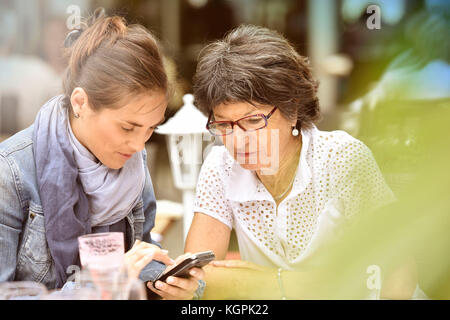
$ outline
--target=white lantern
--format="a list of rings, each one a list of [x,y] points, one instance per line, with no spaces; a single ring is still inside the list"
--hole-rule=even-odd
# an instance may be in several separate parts
[[[207,118],[193,105],[194,99],[192,94],[186,94],[183,98],[184,105],[179,109],[175,115],[157,129],[155,133],[167,135],[167,140],[169,152],[171,168],[173,175],[175,186],[182,191],[184,211],[183,220],[184,239],[185,239],[192,221],[193,213],[193,206],[195,198],[195,193],[197,181],[203,158],[203,140],[211,140],[211,136],[206,129]]]

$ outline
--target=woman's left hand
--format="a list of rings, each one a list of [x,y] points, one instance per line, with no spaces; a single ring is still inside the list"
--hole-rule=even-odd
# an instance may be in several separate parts
[[[263,266],[252,263],[247,261],[241,260],[220,260],[216,261],[213,261],[209,264],[215,267],[233,268],[248,269],[258,271],[265,271],[269,270],[268,268]]]
[[[175,277],[171,276],[167,278],[166,282],[159,281],[159,280],[155,282],[156,290],[153,286],[153,283],[149,282],[147,284],[148,288],[155,293],[165,300],[188,300],[193,298],[196,291],[198,287],[198,280],[202,280],[204,277],[204,272],[202,268],[193,268],[189,270],[190,277],[188,278]],[[184,254],[175,259],[176,265],[185,258],[191,254]],[[173,265],[167,268],[171,268],[175,266]]]

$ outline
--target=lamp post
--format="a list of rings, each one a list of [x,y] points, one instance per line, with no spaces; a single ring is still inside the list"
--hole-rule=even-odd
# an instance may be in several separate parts
[[[156,133],[166,135],[166,140],[168,144],[170,163],[175,186],[182,191],[184,211],[183,218],[183,231],[185,239],[192,221],[193,213],[193,206],[195,198],[195,193],[197,181],[203,158],[203,140],[212,140],[210,135],[206,128],[207,118],[193,105],[194,99],[193,94],[187,94],[183,96],[184,105],[177,112],[174,116],[156,130]]]

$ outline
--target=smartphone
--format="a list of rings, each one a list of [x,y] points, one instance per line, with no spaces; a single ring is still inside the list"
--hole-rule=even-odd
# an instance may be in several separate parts
[[[194,267],[198,267],[200,268],[206,265],[215,259],[215,254],[211,251],[202,252],[196,253],[186,258],[180,262],[174,267],[166,272],[162,273],[153,283],[153,287],[157,280],[165,282],[168,277],[170,276],[186,278],[190,277],[189,270]]]

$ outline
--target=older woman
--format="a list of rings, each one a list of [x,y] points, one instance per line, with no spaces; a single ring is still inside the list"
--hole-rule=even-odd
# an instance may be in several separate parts
[[[232,228],[236,233],[242,261],[216,262],[215,266],[230,267],[228,271],[210,268],[207,274],[207,289],[217,281],[229,288],[220,290],[230,295],[220,296],[218,289],[214,297],[281,298],[284,294],[278,286],[284,282],[285,286],[303,284],[300,273],[290,275],[289,271],[305,270],[316,265],[316,259],[321,248],[351,220],[394,200],[394,195],[386,184],[370,151],[364,144],[343,131],[326,132],[318,130],[313,123],[319,118],[319,103],[317,97],[317,83],[313,78],[307,59],[299,55],[281,35],[264,27],[242,26],[227,34],[224,39],[208,45],[200,55],[194,82],[194,93],[197,105],[209,118],[207,126],[211,134],[222,138],[223,146],[214,147],[203,164],[198,182],[194,217],[186,242],[185,251],[213,250],[220,261],[226,257]],[[255,270],[264,270],[279,277],[256,277]],[[247,288],[255,296],[242,295],[243,288]],[[250,290],[251,282],[256,290]],[[222,280],[217,274],[227,278]],[[305,297],[300,294],[294,298]]]
[[[157,41],[149,31],[138,25],[126,25],[124,19],[117,16],[105,17],[100,9],[81,30],[71,31],[65,42],[69,56],[69,64],[64,82],[64,94],[51,99],[41,109],[33,125],[0,144],[0,281],[30,280],[40,282],[51,288],[62,288],[70,274],[70,266],[79,265],[77,238],[83,234],[113,231],[123,232],[125,236],[126,260],[132,274],[139,275],[146,281],[151,281],[174,261],[150,239],[150,231],[154,224],[156,204],[151,180],[146,162],[145,143],[151,136],[156,126],[163,121],[167,103],[168,83]],[[163,298],[173,299],[192,298],[203,275],[203,269],[194,268],[190,278],[170,278],[170,284],[157,281],[155,290],[150,283],[149,288]]]

